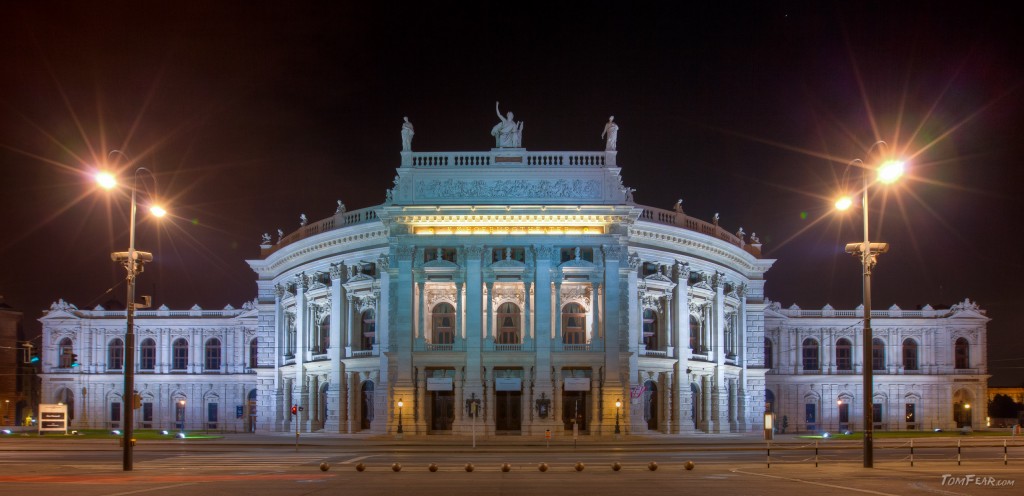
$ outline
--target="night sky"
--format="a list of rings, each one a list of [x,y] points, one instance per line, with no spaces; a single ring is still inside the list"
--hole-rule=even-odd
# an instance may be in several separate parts
[[[255,297],[255,277],[243,260],[257,258],[261,233],[296,230],[301,212],[313,221],[330,216],[340,198],[350,210],[381,204],[398,165],[402,116],[416,124],[414,151],[489,150],[495,100],[525,123],[523,144],[529,150],[602,150],[600,134],[609,114],[620,124],[618,163],[639,204],[669,209],[681,197],[686,213],[709,221],[717,211],[725,228],[757,233],[775,266],[768,274],[767,295],[784,306],[853,308],[861,302],[860,264],[842,246],[861,238],[860,210],[836,215],[831,204],[850,160],[880,161],[876,140],[886,140],[884,151],[908,159],[909,176],[896,185],[872,190],[871,237],[891,244],[874,273],[874,307],[947,306],[970,298],[989,311],[989,364],[993,386],[1024,384],[1024,348],[1017,336],[1024,325],[1020,216],[1024,212],[1021,131],[1024,127],[1023,17],[985,2],[756,2],[694,7],[685,2],[467,3],[324,2],[35,2],[6,2],[0,9],[0,206],[6,224],[0,236],[0,292],[8,304],[24,312],[27,330],[38,333],[40,312],[60,297],[86,309],[124,299],[123,269],[110,262],[109,252],[127,250],[128,198],[96,187],[90,177],[116,148],[132,159],[110,164],[127,175],[137,166],[150,168],[174,218],[155,221],[141,214],[136,245],[157,255],[139,280],[139,291],[172,308],[237,306]],[[150,176],[142,176],[141,191],[153,189]]]

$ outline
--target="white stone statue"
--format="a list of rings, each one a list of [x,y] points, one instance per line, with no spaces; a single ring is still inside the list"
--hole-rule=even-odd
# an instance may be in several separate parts
[[[614,116],[610,116],[608,122],[607,122],[601,135],[602,140],[606,138],[606,147],[605,151],[616,151],[617,141],[617,135],[619,127],[614,121]]]
[[[337,206],[335,214],[338,215],[342,214],[346,212],[346,207],[342,201],[341,200],[337,200]]]
[[[683,204],[683,200],[682,199],[678,199],[673,209],[676,212],[681,214],[684,213],[682,205]]]
[[[271,235],[268,233],[263,233],[261,241],[261,245],[267,245],[271,244]]]
[[[278,237],[277,243],[279,244],[282,240],[284,236],[284,232],[282,229],[278,229],[277,231]]]
[[[300,227],[307,225],[308,221],[307,215],[303,213],[301,214],[300,215]]]
[[[512,112],[508,112],[507,117],[503,117],[500,113],[499,108],[499,102],[496,101],[496,113],[501,122],[497,124],[492,128],[491,135],[496,138],[496,148],[521,148],[522,144],[522,134],[524,123],[514,121],[514,116]]]
[[[408,117],[403,117],[404,122],[403,122],[401,131],[402,143],[402,151],[411,151],[411,145],[414,134],[414,127],[409,120]]]
[[[719,213],[716,212],[713,217],[713,223],[716,227],[717,226],[719,225],[720,217]]]

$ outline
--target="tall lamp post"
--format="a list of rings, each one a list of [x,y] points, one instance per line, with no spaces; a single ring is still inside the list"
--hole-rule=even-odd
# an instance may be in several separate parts
[[[871,272],[877,261],[877,256],[888,251],[888,243],[871,243],[869,239],[869,190],[870,184],[868,171],[864,171],[862,175],[863,179],[863,189],[861,193],[863,221],[863,242],[846,244],[845,251],[861,259],[863,271],[863,334],[862,338],[863,384],[863,419],[864,423],[863,450],[863,468],[873,468],[873,427],[874,422],[873,407],[873,340],[871,322]],[[894,182],[902,175],[904,168],[903,161],[889,160],[882,163],[877,169],[877,181],[887,185]],[[848,195],[838,199],[835,205],[838,210],[846,210],[852,206],[852,199]],[[857,164],[864,168],[864,162],[860,159],[855,159],[847,165],[847,169]],[[869,156],[874,148],[880,145],[886,145],[885,141],[876,141],[868,151]]]
[[[404,404],[401,397],[397,403],[399,410],[399,416],[397,430],[397,434],[400,438],[403,434],[402,411]]]
[[[144,171],[152,174],[147,168],[140,167],[135,170],[131,191],[129,235],[129,247],[127,252],[113,252],[110,259],[123,265],[126,270],[127,291],[126,300],[126,327],[124,357],[124,389],[122,399],[124,414],[123,471],[133,471],[133,451],[132,440],[134,432],[134,398],[135,348],[134,315],[136,307],[145,308],[149,307],[150,298],[144,295],[142,304],[135,304],[136,277],[143,271],[143,263],[154,260],[151,252],[135,250],[135,241],[138,179],[140,173]],[[116,186],[117,182],[114,176],[109,173],[99,173],[96,178],[100,186],[109,190]],[[164,209],[154,204],[150,206],[150,212],[157,217],[162,217],[167,213]],[[128,159],[127,155],[118,150],[113,150],[109,153],[108,158],[116,154]]]
[[[615,403],[616,409],[615,427],[614,432],[615,435],[620,435],[621,432],[620,427],[620,409],[622,405],[621,399],[617,399]]]

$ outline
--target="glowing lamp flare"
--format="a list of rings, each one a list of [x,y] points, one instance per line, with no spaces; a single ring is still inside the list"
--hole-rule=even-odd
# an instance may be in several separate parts
[[[878,168],[878,177],[879,181],[885,184],[890,184],[896,181],[903,175],[905,164],[901,161],[892,160],[884,163]]]
[[[853,200],[850,196],[845,196],[838,199],[835,203],[835,208],[840,211],[844,211],[849,209],[853,205]]]
[[[116,178],[111,174],[107,172],[100,172],[95,175],[95,179],[98,185],[103,188],[109,190],[115,187],[117,184]]]
[[[158,205],[151,205],[150,210],[151,214],[157,217],[161,217],[166,216],[167,212],[165,209]]]

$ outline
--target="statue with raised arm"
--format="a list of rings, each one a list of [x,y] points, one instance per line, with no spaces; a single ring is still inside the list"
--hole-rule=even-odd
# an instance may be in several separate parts
[[[492,128],[491,135],[496,138],[496,148],[520,148],[522,145],[522,134],[524,122],[515,122],[513,112],[508,112],[504,118],[499,111],[499,102],[496,101],[496,113],[501,122],[497,124]]]
[[[601,139],[606,139],[606,151],[616,151],[617,143],[617,134],[619,127],[614,121],[614,116],[610,116],[608,122],[607,122],[601,135]]]
[[[403,122],[401,131],[402,143],[402,151],[411,151],[411,145],[414,134],[415,134],[413,126],[407,117],[403,117],[404,122]]]

